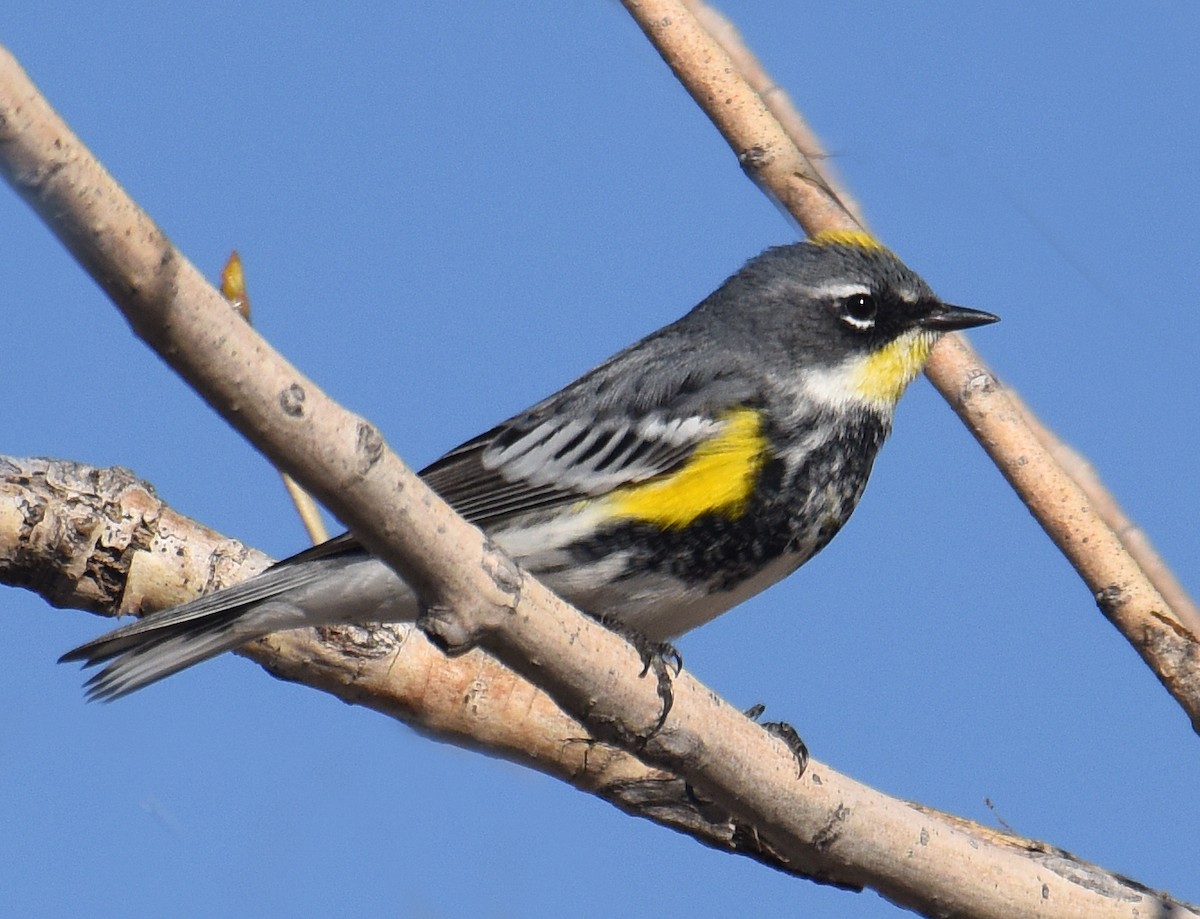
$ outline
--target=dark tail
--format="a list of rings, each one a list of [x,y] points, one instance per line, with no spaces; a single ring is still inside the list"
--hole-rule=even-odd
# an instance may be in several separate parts
[[[320,564],[280,564],[242,583],[161,612],[154,613],[65,653],[59,662],[82,661],[86,668],[109,662],[86,682],[88,700],[114,700],[184,669],[274,631],[311,624],[303,610],[288,602],[284,595],[321,577],[326,567]]]

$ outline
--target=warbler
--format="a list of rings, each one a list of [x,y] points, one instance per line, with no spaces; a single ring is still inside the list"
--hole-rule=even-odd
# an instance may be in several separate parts
[[[864,233],[826,232],[808,241],[771,248],[750,261],[685,316],[619,353],[555,394],[444,455],[419,473],[433,490],[550,588],[584,612],[655,642],[673,638],[717,616],[792,572],[827,544],[848,519],[862,494],[878,450],[891,428],[894,407],[941,334],[997,321],[990,313],[946,304],[890,251]],[[242,583],[138,620],[67,653],[62,660],[106,665],[88,683],[90,698],[113,699],[273,631],[330,624],[413,621],[419,604],[409,586],[347,533],[295,555]]]

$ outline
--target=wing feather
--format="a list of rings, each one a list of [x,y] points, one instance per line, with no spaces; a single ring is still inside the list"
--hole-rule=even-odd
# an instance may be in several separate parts
[[[698,444],[721,429],[723,421],[699,416],[677,419],[652,416],[635,425],[625,418],[594,420],[589,425],[576,417],[565,421],[552,416],[527,419],[520,417],[454,450],[423,471],[422,478],[463,516],[477,525],[492,524],[520,514],[571,503],[667,473],[687,460]]]

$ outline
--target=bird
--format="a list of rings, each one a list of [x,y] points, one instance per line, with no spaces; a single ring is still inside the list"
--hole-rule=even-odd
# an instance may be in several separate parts
[[[628,347],[549,397],[446,453],[418,474],[451,507],[561,597],[600,621],[654,643],[668,641],[716,617],[793,572],[830,542],[859,502],[880,447],[891,430],[894,407],[942,334],[996,322],[995,314],[945,303],[888,248],[863,231],[826,231],[804,241],[772,247],[753,258],[684,316]],[[142,618],[69,651],[59,660],[103,667],[86,682],[88,699],[113,700],[274,631],[345,623],[412,622],[419,616],[416,593],[348,532],[289,557],[248,580]]]

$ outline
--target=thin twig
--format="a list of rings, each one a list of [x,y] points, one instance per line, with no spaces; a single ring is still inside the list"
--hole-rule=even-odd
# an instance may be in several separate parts
[[[329,535],[320,513],[319,506],[309,493],[304,489],[288,474],[281,472],[281,479],[313,544],[317,545],[329,540]]]
[[[247,323],[252,322],[252,309],[245,278],[244,266],[238,251],[233,250],[220,274],[220,293]],[[281,470],[277,470],[285,487],[312,542],[319,545],[330,538],[316,502],[291,476]]]

